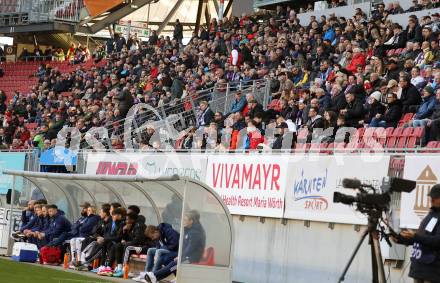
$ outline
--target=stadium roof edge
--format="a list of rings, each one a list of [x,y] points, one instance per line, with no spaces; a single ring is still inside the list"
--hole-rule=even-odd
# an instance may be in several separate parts
[[[79,174],[68,174],[54,173],[36,172],[30,171],[8,170],[4,170],[3,174],[22,177],[47,178],[55,179],[74,180],[106,181],[130,182],[155,181],[176,181],[180,180],[185,179],[177,175],[167,176],[163,176],[156,178],[149,178],[138,176],[111,176],[101,175]]]

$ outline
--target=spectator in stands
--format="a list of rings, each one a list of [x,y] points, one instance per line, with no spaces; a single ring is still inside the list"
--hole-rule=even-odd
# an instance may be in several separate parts
[[[179,20],[180,19],[176,19],[176,22],[174,27],[173,38],[177,40],[179,44],[182,44],[183,34],[183,27]]]
[[[400,99],[402,103],[404,113],[415,113],[417,110],[422,101],[420,94],[415,86],[411,84],[410,77],[406,75],[400,77],[399,82],[401,89],[401,94]]]
[[[199,105],[200,109],[197,120],[199,126],[207,126],[210,124],[214,117],[214,112],[210,109],[209,104],[207,101],[201,101]]]
[[[340,114],[344,115],[345,119],[345,126],[349,127],[353,127],[357,128],[360,127],[359,123],[363,118],[364,113],[364,109],[362,103],[359,98],[356,98],[355,94],[351,92],[345,95],[346,100],[347,104],[345,108],[345,109],[340,110]]]
[[[423,140],[423,145],[425,145],[430,141],[440,141],[440,90],[439,88],[436,92],[436,94],[437,104],[431,116],[426,122],[426,134]]]
[[[375,91],[368,98],[366,107],[365,107],[367,114],[365,119],[360,121],[359,124],[362,125],[366,124],[367,125],[371,123],[372,119],[376,117],[378,115],[376,114],[382,115],[385,113],[386,107],[381,103],[381,99],[382,93],[381,95],[380,91]]]
[[[78,264],[80,260],[80,254],[81,250],[82,242],[85,238],[91,236],[94,228],[98,224],[100,217],[95,214],[95,209],[88,202],[84,202],[81,206],[81,217],[77,221],[73,223],[70,231],[68,237],[70,238],[70,242],[71,262],[70,267],[75,268]]]
[[[387,107],[385,112],[383,115],[378,113],[374,118],[372,118],[369,127],[397,127],[399,121],[402,116],[402,108],[401,101],[397,99],[397,93],[388,93],[386,97],[387,99]]]
[[[414,61],[415,65],[419,67],[423,67],[426,65],[430,65],[433,61],[434,56],[430,49],[430,44],[428,41],[424,41],[421,46],[422,50],[415,59]]]
[[[183,221],[184,231],[183,249],[182,251],[181,262],[188,264],[197,263],[201,261],[205,249],[206,241],[206,234],[204,229],[200,222],[200,213],[195,210],[191,210],[185,214]],[[177,257],[175,257],[167,264],[162,268],[154,272],[148,272],[143,276],[147,282],[155,283],[167,277],[173,273],[176,273],[177,269]]]
[[[232,113],[242,112],[246,106],[247,105],[246,98],[246,97],[242,95],[241,91],[239,91],[235,94],[235,98],[232,104],[230,113],[231,112]]]
[[[422,29],[418,22],[418,20],[416,16],[412,15],[410,17],[409,15],[408,25],[406,29],[406,33],[407,41],[413,42],[417,42],[421,43],[422,41]]]
[[[412,1],[413,5],[405,12],[414,12],[419,11],[423,8],[422,7],[419,3],[419,0],[414,0]]]
[[[417,112],[414,116],[412,121],[407,122],[405,125],[407,127],[425,127],[427,124],[434,111],[437,107],[439,103],[437,99],[434,91],[432,87],[430,86],[426,86],[423,91],[423,101],[419,108]]]
[[[307,140],[308,143],[312,142],[314,135],[313,137],[313,133],[315,129],[321,129],[324,127],[324,123],[321,115],[318,114],[318,110],[319,111],[317,107],[311,107],[309,111],[309,118],[305,126],[308,128],[309,134]]]
[[[285,149],[290,149],[291,146],[285,143],[289,141],[284,139],[288,139],[288,127],[287,123],[283,122],[276,126],[275,134],[274,132],[275,139],[272,145],[272,149],[278,150]],[[283,147],[283,146],[287,146],[288,147]]]

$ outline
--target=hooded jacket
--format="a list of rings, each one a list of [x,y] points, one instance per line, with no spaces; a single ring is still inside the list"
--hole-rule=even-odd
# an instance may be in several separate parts
[[[204,230],[200,223],[195,223],[189,228],[184,228],[183,251],[182,261],[188,261],[191,263],[196,263],[200,261],[203,255],[205,249],[206,241],[206,235]]]
[[[71,238],[78,237],[86,237],[92,234],[94,228],[98,223],[100,219],[100,217],[96,215],[90,215],[88,216],[83,216],[78,219],[74,224],[73,222],[69,235]]]
[[[162,223],[158,225],[161,235],[158,246],[159,248],[174,252],[178,252],[179,242],[179,238],[180,236],[178,232],[174,230],[170,224],[164,223]]]
[[[389,103],[387,109],[382,117],[382,118],[386,123],[386,127],[397,127],[398,124],[402,116],[402,105],[400,100],[396,100],[395,102]]]
[[[431,95],[428,97],[423,99],[423,101],[414,117],[414,119],[421,120],[421,119],[425,119],[431,117],[432,113],[433,113],[435,108],[439,102],[438,101],[435,95]]]
[[[62,211],[58,211],[58,212],[54,217],[50,217],[47,229],[44,231],[45,237],[48,242],[51,242],[52,240],[57,238],[64,233],[68,233],[71,229],[71,224],[67,218],[60,212]]]

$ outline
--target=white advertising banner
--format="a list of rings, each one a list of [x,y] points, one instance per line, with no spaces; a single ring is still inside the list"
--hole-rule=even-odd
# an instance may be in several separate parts
[[[263,156],[257,155],[231,155],[209,155],[206,176],[206,184],[212,188],[220,195],[232,214],[255,216],[281,218],[284,211],[284,200],[286,184],[288,158],[268,155]]]
[[[369,160],[360,156],[334,156],[325,156],[307,157],[303,160],[289,162],[288,168],[289,176],[287,181],[286,198],[286,205],[284,218],[326,222],[342,223],[349,224],[367,224],[367,217],[360,213],[355,211],[355,207],[333,202],[333,196],[334,192],[340,192],[344,194],[355,195],[358,191],[351,189],[346,189],[342,187],[342,180],[345,178],[355,178],[359,179],[364,183],[370,184],[377,188],[380,187],[383,177],[387,176],[389,163],[389,156],[385,156]]]
[[[207,156],[200,154],[188,154],[166,153],[161,154],[147,153],[138,153],[104,153],[88,154],[87,161],[86,173],[94,175],[136,175],[149,178],[155,178],[163,176],[167,176],[178,175],[182,177],[188,177],[200,181],[204,181],[206,174],[206,170]]]
[[[428,195],[432,186],[440,182],[440,156],[419,156],[411,155],[405,157],[404,176],[402,176],[406,179],[417,181],[416,189],[409,193],[402,193],[401,198],[400,223],[400,227],[403,228],[417,229],[421,221],[429,211],[431,205]]]

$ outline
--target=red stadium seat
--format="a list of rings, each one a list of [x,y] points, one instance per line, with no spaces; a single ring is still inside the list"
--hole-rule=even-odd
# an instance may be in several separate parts
[[[201,260],[197,263],[195,263],[196,265],[213,266],[215,265],[215,251],[213,247],[210,247],[206,249],[205,250]]]
[[[418,128],[414,128],[414,130],[408,138],[407,148],[413,148],[417,145],[415,144],[420,144],[421,140],[425,133],[425,128],[423,127],[416,127]]]
[[[398,138],[397,145],[396,143],[396,148],[402,149],[406,147],[408,138],[413,134],[413,130],[415,130],[411,127],[406,127]]]
[[[386,147],[389,148],[393,148],[395,147],[398,140],[401,135],[402,135],[404,128],[398,127],[399,128],[395,128],[391,135],[388,138],[387,136]]]

